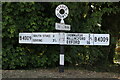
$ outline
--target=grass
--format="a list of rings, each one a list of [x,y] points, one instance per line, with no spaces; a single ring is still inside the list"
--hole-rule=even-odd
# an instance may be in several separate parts
[[[77,69],[82,70],[86,70],[100,72],[107,72],[120,73],[120,65],[118,64],[111,64],[107,65],[103,65],[91,66],[82,65],[78,66],[74,67],[76,66],[66,67],[65,68],[65,69],[70,70],[79,70]]]

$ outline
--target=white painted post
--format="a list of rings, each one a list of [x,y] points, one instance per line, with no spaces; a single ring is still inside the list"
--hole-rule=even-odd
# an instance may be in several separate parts
[[[65,23],[63,19],[65,19],[68,15],[69,11],[67,6],[63,4],[59,5],[58,5],[55,11],[56,16],[60,19],[61,19],[60,23],[62,24],[66,24]],[[61,43],[60,46],[60,59],[59,66],[60,64],[59,71],[60,72],[64,72],[64,47]],[[61,15],[60,10],[64,10],[64,13],[62,14]]]

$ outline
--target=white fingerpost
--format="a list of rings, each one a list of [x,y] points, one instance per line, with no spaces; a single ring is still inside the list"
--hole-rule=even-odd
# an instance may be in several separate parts
[[[60,54],[59,63],[60,67],[59,68],[59,72],[64,72],[64,45],[102,45],[106,46],[109,45],[110,41],[110,35],[108,34],[101,34],[85,33],[67,33],[61,32],[61,31],[65,30],[66,31],[70,31],[70,25],[65,24],[64,19],[68,16],[69,12],[69,10],[67,6],[63,4],[61,4],[57,6],[55,10],[55,13],[58,18],[61,19],[60,23],[55,23],[55,28],[56,30],[60,30],[60,31],[59,33],[47,32],[48,33],[44,32],[42,32],[38,33],[40,32],[24,33],[19,33],[19,43],[26,44],[59,44],[60,46]],[[63,10],[63,13],[61,13],[61,10]]]
[[[60,23],[61,24],[57,23],[55,25],[56,30],[67,30],[71,29],[70,28],[69,24],[67,27],[65,24],[64,20],[68,15],[69,11],[67,6],[63,4],[61,4],[57,6],[55,10],[55,13],[58,18],[61,19]],[[60,63],[59,72],[64,72],[64,46],[62,45],[60,45],[60,60],[59,65]],[[61,10],[63,10],[63,13],[60,13]],[[67,28],[68,26],[68,29]]]

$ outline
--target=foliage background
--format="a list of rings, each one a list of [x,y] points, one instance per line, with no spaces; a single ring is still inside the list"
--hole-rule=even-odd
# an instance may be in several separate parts
[[[2,63],[3,69],[20,69],[41,67],[44,68],[53,67],[57,67],[59,62],[59,45],[45,45],[19,44],[18,42],[19,36],[18,36],[20,32],[59,32],[55,30],[55,22],[60,22],[60,21],[55,15],[55,8],[60,4],[64,4],[68,6],[69,10],[69,15],[65,20],[65,24],[70,24],[72,29],[68,32],[90,33],[106,33],[110,34],[111,39],[110,41],[110,45],[108,46],[65,46],[65,66],[67,67],[74,66],[72,67],[79,66],[87,66],[91,67],[96,66],[100,66],[113,64],[113,59],[115,52],[115,47],[117,39],[119,38],[120,26],[119,21],[120,23],[120,2],[116,3],[110,2],[111,3],[104,2],[100,3],[85,2],[87,3],[73,2],[75,3],[63,2],[51,2],[47,3],[41,2],[3,2],[2,5],[2,46],[3,44],[2,53]],[[91,5],[95,6],[92,9]],[[101,26],[97,25],[101,23]]]

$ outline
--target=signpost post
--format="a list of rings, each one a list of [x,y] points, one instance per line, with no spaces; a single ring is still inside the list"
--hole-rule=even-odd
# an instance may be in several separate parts
[[[69,10],[67,6],[63,4],[59,5],[56,7],[55,13],[58,18],[61,19],[60,23],[56,23],[55,26],[56,29],[59,30],[70,30],[70,25],[65,25],[65,23],[63,19],[64,19],[68,16]],[[60,46],[60,59],[59,66],[60,64],[59,71],[60,72],[64,72],[64,47],[62,43]],[[63,13],[60,13],[60,11],[62,11],[63,9]]]
[[[61,19],[60,23],[55,23],[55,28],[56,30],[60,30],[60,32],[58,33],[49,32],[47,33],[42,32],[42,33],[37,32],[35,33],[19,33],[19,43],[26,44],[59,44],[60,46],[60,58],[59,63],[60,67],[59,68],[59,72],[64,72],[64,45],[102,45],[106,46],[109,45],[110,41],[109,42],[110,38],[110,35],[108,34],[98,34],[82,33],[66,33],[62,32],[63,30],[66,31],[70,31],[71,27],[70,29],[70,25],[66,25],[64,21],[64,20],[68,15],[69,11],[67,6],[62,4],[58,6],[55,11],[56,16],[60,19]],[[63,12],[65,13],[60,13],[61,10],[65,11]]]

